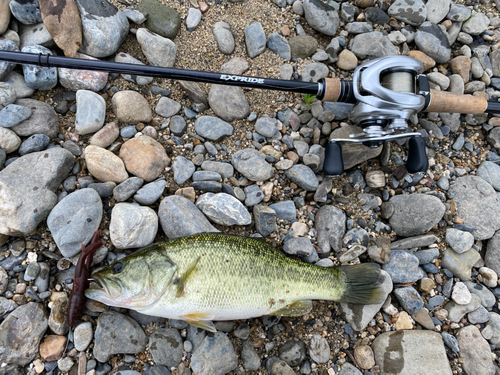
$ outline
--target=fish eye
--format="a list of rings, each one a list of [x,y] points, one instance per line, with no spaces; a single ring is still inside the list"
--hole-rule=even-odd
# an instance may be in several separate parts
[[[114,274],[119,273],[124,269],[124,265],[123,262],[116,262],[112,267],[112,271]]]

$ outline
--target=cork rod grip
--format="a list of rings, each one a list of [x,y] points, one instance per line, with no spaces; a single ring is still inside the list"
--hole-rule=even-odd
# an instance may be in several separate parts
[[[484,98],[470,95],[463,95],[434,90],[430,90],[431,92],[430,97],[431,95],[430,103],[424,111],[429,112],[462,113],[467,114],[481,114],[485,112],[489,102]]]
[[[335,102],[339,99],[341,89],[340,80],[337,78],[325,78],[325,92],[324,96],[322,100],[326,101]]]

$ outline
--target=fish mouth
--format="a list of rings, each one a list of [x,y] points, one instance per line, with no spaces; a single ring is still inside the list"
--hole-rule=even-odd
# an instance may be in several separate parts
[[[90,282],[89,288],[86,290],[86,294],[89,298],[102,296],[111,299],[115,298],[120,295],[122,287],[114,280],[108,277],[99,275],[92,275],[92,277],[88,279]]]

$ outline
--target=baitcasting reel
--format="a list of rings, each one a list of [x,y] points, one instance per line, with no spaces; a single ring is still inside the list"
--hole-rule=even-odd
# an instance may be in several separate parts
[[[423,110],[426,105],[426,97],[430,94],[429,86],[426,76],[418,73],[424,69],[422,63],[415,59],[404,56],[388,56],[372,60],[355,68],[352,85],[346,86],[353,91],[347,95],[354,95],[356,103],[350,112],[348,118],[362,127],[363,133],[351,134],[349,138],[330,139],[325,151],[325,159],[323,171],[326,176],[333,176],[342,174],[344,169],[340,142],[360,143],[368,147],[378,147],[387,141],[411,137],[409,141],[409,152],[406,167],[409,173],[423,172],[427,171],[428,165],[425,149],[425,142],[420,133],[414,132],[407,132],[408,126],[407,122],[411,116]]]

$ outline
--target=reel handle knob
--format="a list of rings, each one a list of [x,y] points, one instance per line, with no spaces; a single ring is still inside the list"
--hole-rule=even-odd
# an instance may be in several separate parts
[[[426,172],[429,167],[429,163],[426,155],[425,148],[425,140],[421,137],[414,137],[409,139],[409,149],[407,161],[406,168],[409,173]]]
[[[330,141],[326,146],[325,151],[325,159],[324,163],[323,170],[324,175],[328,177],[341,175],[344,171],[344,168],[342,154],[342,150],[341,146],[338,142],[334,141]]]

